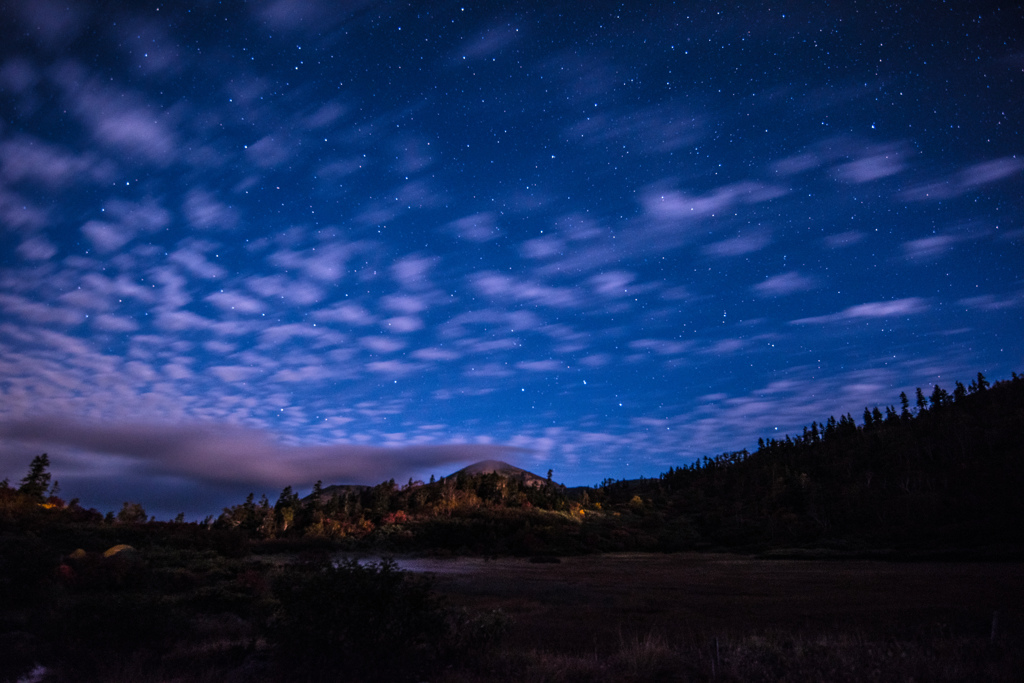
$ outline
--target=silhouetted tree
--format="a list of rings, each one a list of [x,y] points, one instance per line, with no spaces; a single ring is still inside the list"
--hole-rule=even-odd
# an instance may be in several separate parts
[[[19,492],[23,493],[41,502],[43,501],[50,484],[51,476],[48,470],[50,464],[48,455],[45,453],[35,457],[31,462],[29,471],[25,478],[21,481]]]

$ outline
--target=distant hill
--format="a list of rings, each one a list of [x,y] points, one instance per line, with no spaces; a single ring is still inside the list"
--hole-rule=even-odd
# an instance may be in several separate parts
[[[337,496],[346,496],[351,493],[360,493],[373,487],[372,486],[353,484],[337,484],[323,487],[320,496],[320,501],[325,501]],[[314,494],[311,493],[302,500],[306,501],[311,500]]]
[[[547,485],[547,479],[528,471],[502,461],[492,460],[484,460],[468,466],[450,475],[456,477],[461,474],[472,476],[495,473],[507,477],[517,479],[527,486],[538,487]]]

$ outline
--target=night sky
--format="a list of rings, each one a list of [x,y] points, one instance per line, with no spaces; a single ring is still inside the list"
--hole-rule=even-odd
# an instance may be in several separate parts
[[[482,458],[500,459],[571,485],[652,475],[701,457],[798,432],[812,421],[897,403],[899,392],[970,381],[980,370],[992,381],[1024,369],[1024,33],[1019,3],[696,3],[430,3],[299,1],[148,4],[8,0],[0,8],[0,471],[16,486],[33,455],[47,451],[64,496],[106,511],[134,499],[158,516],[215,514],[250,491],[275,497],[281,488],[441,476]]]

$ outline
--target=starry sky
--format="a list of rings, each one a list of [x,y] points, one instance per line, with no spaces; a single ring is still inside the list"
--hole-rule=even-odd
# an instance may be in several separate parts
[[[32,456],[47,451],[63,494],[105,511],[135,499],[156,515],[213,515],[251,490],[274,498],[283,486],[429,478],[485,458],[501,459],[573,486],[657,474],[671,466],[798,431],[813,420],[898,402],[899,392],[969,381],[979,371],[996,380],[1024,368],[1024,138],[1024,43],[1017,3],[560,3],[418,3],[306,0],[169,4],[6,0],[0,6],[0,474],[19,482]]]

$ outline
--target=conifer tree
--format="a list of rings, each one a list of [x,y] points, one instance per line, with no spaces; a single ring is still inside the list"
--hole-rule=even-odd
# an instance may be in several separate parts
[[[42,502],[50,485],[51,475],[48,470],[50,464],[47,453],[35,457],[31,462],[29,471],[25,478],[20,483],[19,492],[26,494]]]

